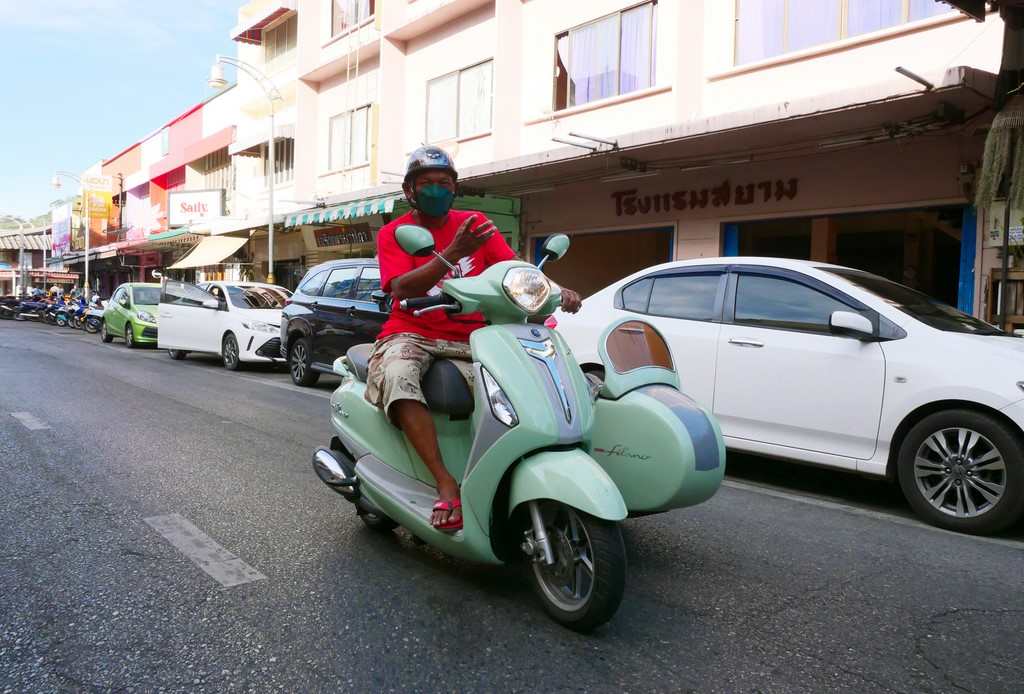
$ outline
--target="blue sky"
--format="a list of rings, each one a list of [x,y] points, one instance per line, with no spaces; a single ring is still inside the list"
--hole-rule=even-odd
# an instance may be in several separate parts
[[[0,100],[0,131],[5,135],[0,154],[0,213],[31,217],[47,211],[53,199],[69,194],[73,181],[58,193],[49,186],[54,170],[63,169],[78,173],[99,160],[111,156],[211,94],[205,82],[215,53],[234,54],[234,45],[228,38],[243,0],[0,0],[0,26],[5,29],[0,49],[6,92]]]

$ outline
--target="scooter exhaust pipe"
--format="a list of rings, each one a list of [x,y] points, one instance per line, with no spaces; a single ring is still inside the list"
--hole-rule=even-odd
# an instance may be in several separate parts
[[[341,458],[345,454],[324,448],[318,448],[313,455],[312,462],[314,470],[323,483],[353,503],[360,498],[359,481],[355,474],[354,466],[351,461]]]

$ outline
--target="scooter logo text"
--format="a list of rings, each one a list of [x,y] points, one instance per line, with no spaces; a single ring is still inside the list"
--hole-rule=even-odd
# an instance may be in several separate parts
[[[644,461],[649,460],[651,456],[633,452],[627,447],[620,445],[614,445],[611,449],[597,448],[593,449],[595,453],[600,453],[609,456],[615,456],[635,459]]]

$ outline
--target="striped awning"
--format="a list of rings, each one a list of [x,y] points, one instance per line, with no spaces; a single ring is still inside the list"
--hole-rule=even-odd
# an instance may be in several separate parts
[[[357,219],[382,214],[390,214],[394,209],[395,203],[404,198],[400,195],[390,195],[390,196],[366,199],[342,204],[320,209],[307,210],[290,214],[285,217],[285,227],[291,227],[309,224],[323,224],[337,221]]]
[[[49,250],[50,246],[50,236],[47,234],[19,234],[16,233],[0,235],[0,249],[7,250]]]

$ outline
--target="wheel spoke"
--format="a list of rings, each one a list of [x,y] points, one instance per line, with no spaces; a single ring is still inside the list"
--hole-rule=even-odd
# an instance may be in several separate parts
[[[593,563],[590,558],[585,555],[581,553],[577,558],[577,562],[584,567],[589,576],[594,576],[594,570]]]
[[[944,481],[926,492],[926,496],[933,505],[942,505],[942,501],[952,484],[952,478],[947,477]]]
[[[580,538],[579,527],[578,521],[575,514],[569,513],[569,521],[570,539],[575,543],[579,542]]]
[[[991,450],[981,457],[975,459],[968,467],[974,470],[980,469],[977,466],[993,461],[999,461],[1000,465],[1002,464],[1001,455],[997,449],[993,448]]]
[[[574,568],[572,581],[573,585],[573,597],[578,600],[582,597],[583,583],[583,568],[582,564],[577,563]]]
[[[993,504],[997,502],[1001,497],[1005,486],[968,476],[967,483],[976,490],[989,502]]]
[[[926,477],[938,474],[940,475],[945,474],[945,465],[929,460],[919,456],[915,459],[915,473],[917,477]]]
[[[951,454],[948,450],[942,436],[942,432],[937,432],[926,439],[925,444],[944,459],[951,457]]]
[[[978,510],[967,484],[959,486],[958,491],[962,496],[966,504],[967,516],[973,516],[977,514]]]

